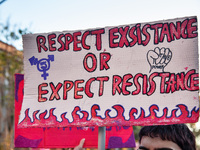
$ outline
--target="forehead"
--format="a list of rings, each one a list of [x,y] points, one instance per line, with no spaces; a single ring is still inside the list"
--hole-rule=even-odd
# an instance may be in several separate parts
[[[158,137],[152,138],[147,136],[143,136],[141,140],[140,146],[144,147],[149,150],[155,150],[159,149],[157,150],[164,148],[168,148],[174,150],[181,150],[181,148],[175,143],[171,141],[166,140],[162,140],[162,139]]]

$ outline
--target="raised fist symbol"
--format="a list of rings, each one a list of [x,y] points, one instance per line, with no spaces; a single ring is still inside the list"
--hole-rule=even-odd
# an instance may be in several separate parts
[[[147,60],[150,65],[150,69],[149,73],[150,71],[151,73],[152,69],[161,70],[163,73],[164,71],[164,69],[166,66],[170,61],[172,57],[172,53],[170,49],[168,48],[164,48],[164,47],[160,49],[160,48],[157,47],[153,50],[149,50],[147,54]]]

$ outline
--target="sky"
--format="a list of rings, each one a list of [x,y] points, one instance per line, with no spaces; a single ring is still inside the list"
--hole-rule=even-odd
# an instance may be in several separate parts
[[[5,22],[9,19],[11,25],[16,25],[22,29],[27,28],[33,33],[40,33],[58,31],[74,30],[96,28],[109,26],[113,26],[131,24],[147,22],[184,17],[187,16],[195,16],[200,17],[200,0],[168,0],[166,1],[156,0],[101,0],[97,1],[93,0],[26,0],[7,0],[0,5],[0,23]],[[22,41],[20,40],[13,45],[18,49],[22,49]]]

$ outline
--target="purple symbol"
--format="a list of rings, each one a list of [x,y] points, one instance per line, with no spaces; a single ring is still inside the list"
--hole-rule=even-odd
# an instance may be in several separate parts
[[[47,72],[50,68],[50,61],[52,61],[53,63],[54,59],[54,55],[48,55],[48,59],[44,58],[43,58],[39,60],[36,58],[34,56],[29,59],[30,64],[33,65],[37,65],[38,72],[39,71],[44,73],[40,76],[44,78],[45,81],[49,75]]]

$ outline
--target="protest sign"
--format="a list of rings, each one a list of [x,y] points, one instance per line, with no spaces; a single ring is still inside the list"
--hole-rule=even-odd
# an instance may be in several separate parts
[[[197,17],[188,17],[154,22],[134,24],[84,30],[56,32],[23,35],[25,79],[24,96],[19,122],[19,127],[50,127],[54,126],[58,127],[73,126],[122,126],[139,125],[166,124],[196,122],[199,116],[199,102],[198,95],[199,85],[198,76],[198,46]]]
[[[84,138],[86,139],[84,145],[84,147],[91,148],[97,148],[98,146],[98,127],[66,127],[58,128],[60,127],[48,128],[42,128],[38,127],[30,128],[18,128],[17,126],[20,112],[23,99],[24,79],[24,76],[21,74],[16,74],[15,77],[15,134],[14,139],[15,147],[21,147],[44,148],[73,148],[78,145],[81,139]],[[125,127],[119,126],[117,127],[107,127],[106,130],[106,139],[105,146],[106,148],[110,148],[135,147],[135,140],[134,136],[133,129],[132,127]]]

